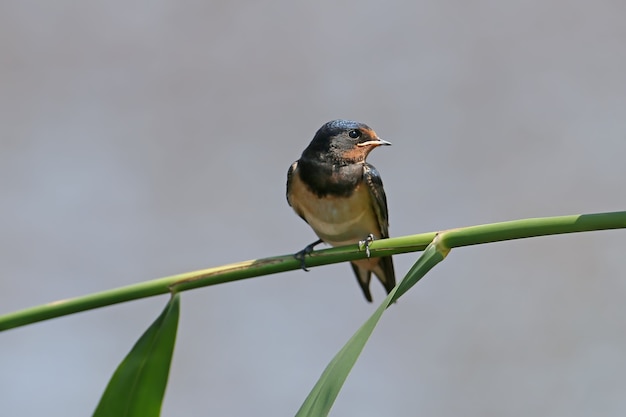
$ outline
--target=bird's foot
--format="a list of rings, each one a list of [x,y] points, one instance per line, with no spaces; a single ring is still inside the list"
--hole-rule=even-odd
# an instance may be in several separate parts
[[[310,271],[306,268],[305,257],[305,256],[310,254],[313,250],[315,246],[323,242],[322,241],[321,239],[318,240],[308,245],[303,249],[295,254],[294,255],[295,258],[300,261],[301,267],[304,271]]]
[[[370,243],[374,241],[374,235],[370,233],[366,238],[358,243],[359,249],[359,250],[363,250],[364,247],[366,249],[365,250],[367,258],[370,258],[370,251],[369,247]]]

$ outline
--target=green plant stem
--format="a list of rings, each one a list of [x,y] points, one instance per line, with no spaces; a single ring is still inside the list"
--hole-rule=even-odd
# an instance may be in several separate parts
[[[248,261],[176,275],[135,284],[75,298],[57,301],[0,316],[0,331],[70,314],[137,299],[172,292],[177,292],[259,276],[300,269],[300,262],[291,255],[280,256]],[[537,236],[622,228],[626,228],[626,211],[619,212],[527,219],[447,230],[439,233],[435,232],[406,236],[374,241],[370,246],[371,256],[384,256],[424,250],[437,234],[441,235],[442,243],[449,248]],[[365,252],[360,250],[356,244],[317,251],[306,257],[306,266],[311,267],[365,258]]]

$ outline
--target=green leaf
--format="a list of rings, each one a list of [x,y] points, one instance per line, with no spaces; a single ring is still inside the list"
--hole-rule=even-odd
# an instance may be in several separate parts
[[[295,417],[318,417],[327,416],[341,388],[386,308],[394,302],[447,255],[448,250],[439,246],[437,237],[428,247],[403,279],[390,293],[374,313],[358,330],[330,362],[297,413]]]
[[[174,294],[162,313],[152,325],[147,329],[115,371],[93,415],[95,417],[155,417],[160,415],[161,407],[167,383],[176,336],[179,314],[179,294]]]

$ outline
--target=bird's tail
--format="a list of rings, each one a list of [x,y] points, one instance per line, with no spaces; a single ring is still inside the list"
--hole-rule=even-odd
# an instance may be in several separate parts
[[[391,255],[386,257],[377,258],[378,262],[373,265],[371,263],[363,265],[363,261],[352,262],[351,264],[360,286],[367,301],[372,302],[372,298],[369,286],[370,284],[372,271],[375,274],[388,293],[395,287],[395,275],[393,263]],[[371,258],[370,262],[376,260],[376,258]]]

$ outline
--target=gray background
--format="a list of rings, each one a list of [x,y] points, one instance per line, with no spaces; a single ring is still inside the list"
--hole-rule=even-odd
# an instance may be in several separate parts
[[[287,205],[283,194],[286,172],[324,121],[341,117],[365,121],[394,146],[376,150],[369,159],[382,173],[389,199],[392,236],[521,218],[625,209],[626,143],[626,3],[614,1],[339,1],[295,2],[291,1],[27,2],[9,0],[0,3],[0,313],[182,272],[248,259],[295,252],[315,237]],[[623,230],[507,242],[457,250],[386,314],[347,381],[333,409],[333,415],[376,416],[559,416],[624,415],[626,411],[626,291]],[[294,414],[329,360],[376,307],[365,302],[348,265],[342,264],[260,278],[184,293],[177,346],[163,416],[277,416]],[[165,304],[165,296],[57,319],[0,334],[0,415],[86,416],[91,413],[116,365]],[[397,275],[405,273],[418,254],[396,256]],[[384,290],[376,283],[373,297],[380,302]]]

